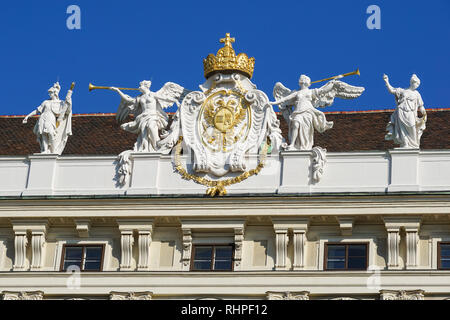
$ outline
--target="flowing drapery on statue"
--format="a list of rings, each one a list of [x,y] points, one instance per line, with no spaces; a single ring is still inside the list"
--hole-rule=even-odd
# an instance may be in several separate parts
[[[71,99],[74,86],[73,82],[68,92],[64,101],[59,99],[59,94],[61,87],[57,81],[48,91],[50,99],[46,100],[38,107],[24,118],[23,123],[27,123],[29,117],[37,114],[41,114],[33,130],[40,145],[40,149],[41,153],[62,154],[68,139],[68,136],[72,135],[71,118],[72,120],[72,99]]]
[[[334,102],[334,98],[353,99],[359,97],[365,89],[361,87],[352,86],[340,81],[332,80],[320,88],[316,89],[309,89],[311,82],[310,78],[305,75],[301,75],[299,79],[300,89],[292,91],[279,82],[275,86],[273,92],[276,101],[270,103],[279,105],[284,118],[288,124],[289,128],[289,145],[285,146],[285,150],[312,150],[314,143],[314,129],[321,133],[333,127],[333,122],[327,121],[324,113],[316,109],[318,107],[324,107],[329,106]],[[342,76],[336,77],[341,78]]]
[[[389,92],[395,96],[397,107],[391,117],[386,129],[388,131],[384,138],[387,140],[392,140],[402,148],[416,149],[420,147],[420,141],[422,134],[426,127],[426,119],[427,119],[423,101],[419,92],[416,90],[420,84],[419,78],[414,74],[413,74],[410,81],[410,87],[406,89],[400,88],[393,88],[389,83],[389,79],[387,75],[383,76],[384,80]],[[418,110],[422,114],[422,118],[418,116]]]
[[[121,125],[121,128],[132,133],[138,134],[137,140],[134,146],[134,151],[139,152],[160,152],[161,146],[157,143],[166,135],[165,128],[167,127],[169,119],[165,111],[163,110],[171,106],[175,103],[179,106],[179,101],[183,98],[187,91],[182,87],[177,84],[168,81],[159,91],[155,92],[150,91],[151,81],[141,81],[139,89],[142,94],[134,98],[122,93],[117,87],[111,87],[111,89],[119,93],[122,99],[117,111],[116,118],[118,122],[123,122],[130,114],[134,115],[134,120]],[[160,130],[162,135],[160,137]]]

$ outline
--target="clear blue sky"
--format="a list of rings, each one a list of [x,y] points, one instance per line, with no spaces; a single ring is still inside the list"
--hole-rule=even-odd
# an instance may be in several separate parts
[[[300,74],[307,74],[314,80],[351,71],[359,67],[362,75],[345,78],[349,83],[363,86],[367,89],[360,98],[352,101],[336,100],[334,105],[322,111],[383,109],[395,107],[394,98],[386,91],[382,78],[383,71],[388,74],[393,85],[407,87],[412,73],[417,73],[423,83],[419,89],[427,107],[450,107],[450,0],[406,1],[365,0],[295,1],[274,0],[268,1],[162,1],[134,0],[120,1],[88,0],[41,1],[2,1],[0,15],[0,71],[1,115],[22,115],[30,112],[48,97],[47,90],[58,78],[62,86],[61,97],[63,97],[71,82],[75,81],[77,85],[73,97],[74,113],[108,113],[116,111],[120,99],[115,92],[103,90],[88,92],[88,84],[136,87],[141,80],[149,79],[153,81],[152,89],[156,91],[167,81],[172,81],[195,91],[204,80],[202,59],[210,53],[216,53],[221,46],[218,41],[227,32],[237,39],[234,47],[237,52],[244,52],[256,59],[253,82],[271,98],[274,84],[279,80],[292,89],[297,88],[297,80]],[[75,4],[81,8],[81,30],[68,30],[66,26],[67,6]],[[381,9],[381,30],[370,30],[366,27],[367,7],[376,3]]]

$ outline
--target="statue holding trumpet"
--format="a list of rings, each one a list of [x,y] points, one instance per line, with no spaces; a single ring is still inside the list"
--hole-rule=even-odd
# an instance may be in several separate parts
[[[121,124],[121,129],[139,135],[132,151],[139,152],[161,152],[161,146],[157,143],[167,134],[165,130],[168,124],[169,117],[164,110],[174,104],[180,105],[180,102],[185,95],[186,91],[184,88],[172,82],[168,82],[157,92],[150,91],[151,81],[145,80],[140,82],[139,88],[128,88],[104,87],[89,85],[89,90],[100,89],[108,89],[116,92],[120,95],[121,99],[116,115],[116,120],[120,123],[124,122],[130,114],[135,115],[132,121]],[[121,90],[138,90],[142,93],[134,98],[122,92]]]
[[[299,79],[300,90],[291,90],[287,88],[280,82],[276,83],[273,92],[276,101],[269,103],[273,105],[279,105],[284,118],[289,126],[289,145],[285,144],[285,150],[312,150],[314,143],[314,129],[321,133],[333,127],[333,122],[327,121],[324,113],[315,108],[330,106],[334,102],[334,98],[351,99],[359,97],[365,88],[353,86],[338,80],[346,76],[353,75],[359,75],[359,69],[353,72],[324,79],[312,82],[309,77],[305,75],[301,75]],[[321,88],[313,89],[309,88],[311,84],[332,79]]]

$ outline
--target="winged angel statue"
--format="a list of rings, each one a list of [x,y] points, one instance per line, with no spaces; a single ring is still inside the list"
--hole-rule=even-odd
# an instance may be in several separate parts
[[[168,114],[163,110],[175,104],[180,107],[180,102],[189,91],[177,84],[172,82],[167,82],[161,89],[156,92],[150,91],[151,81],[145,80],[140,82],[139,90],[141,94],[134,98],[123,93],[119,88],[111,87],[111,90],[116,91],[120,95],[122,99],[117,111],[116,118],[119,123],[124,122],[131,113],[134,117],[133,121],[122,124],[120,128],[132,133],[138,134],[138,138],[134,146],[134,152],[164,152],[159,142],[163,138],[168,134],[165,130],[169,121]]]
[[[290,144],[284,147],[287,150],[311,150],[314,143],[314,129],[321,133],[333,127],[333,122],[327,121],[324,113],[316,109],[318,107],[324,107],[332,105],[334,98],[351,99],[359,97],[365,89],[361,87],[352,86],[341,81],[335,80],[344,77],[341,75],[330,81],[320,88],[314,89],[310,89],[311,81],[309,77],[305,75],[300,75],[299,82],[300,89],[292,91],[279,82],[275,85],[273,92],[276,101],[269,103],[273,105],[279,105],[284,118],[289,126],[289,138]]]

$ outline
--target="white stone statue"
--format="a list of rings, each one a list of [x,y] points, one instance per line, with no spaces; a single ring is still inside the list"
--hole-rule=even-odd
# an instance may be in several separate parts
[[[427,116],[420,93],[416,90],[420,84],[419,78],[414,73],[410,80],[410,87],[406,89],[400,88],[394,88],[390,85],[388,76],[384,73],[383,78],[389,92],[395,96],[397,107],[393,114],[391,115],[390,120],[386,128],[388,132],[385,136],[385,140],[392,140],[402,148],[412,149],[416,149],[420,147],[420,139],[426,127]],[[421,117],[417,116],[419,111],[421,113]]]
[[[119,93],[122,99],[117,111],[116,120],[122,123],[130,113],[134,115],[134,120],[121,125],[121,128],[127,131],[138,134],[138,139],[134,146],[134,151],[139,152],[161,152],[158,142],[167,134],[164,129],[167,127],[169,118],[167,114],[162,110],[171,106],[175,103],[179,106],[179,100],[184,97],[186,90],[177,84],[168,81],[159,91],[155,92],[150,91],[151,81],[140,81],[139,90],[142,94],[134,98],[122,93],[117,87],[111,87],[110,89]]]
[[[353,99],[359,97],[365,89],[362,87],[356,87],[334,79],[318,89],[310,89],[311,81],[309,77],[305,75],[301,75],[299,79],[300,90],[292,91],[279,82],[274,86],[273,95],[277,101],[269,103],[273,105],[276,104],[280,106],[283,116],[289,125],[289,138],[290,144],[284,148],[287,150],[311,150],[314,143],[314,129],[321,133],[333,127],[333,122],[327,121],[324,113],[315,108],[330,106],[334,101],[335,97],[346,99]],[[335,78],[341,78],[344,76],[341,75]]]
[[[48,91],[50,99],[46,100],[38,107],[24,118],[23,123],[26,124],[29,117],[37,114],[41,114],[35,126],[33,131],[36,135],[40,146],[41,153],[46,154],[61,154],[65,147],[69,135],[72,135],[71,125],[72,111],[72,94],[75,83],[73,83],[67,93],[65,101],[59,100],[59,94],[61,87],[57,81]]]

